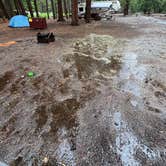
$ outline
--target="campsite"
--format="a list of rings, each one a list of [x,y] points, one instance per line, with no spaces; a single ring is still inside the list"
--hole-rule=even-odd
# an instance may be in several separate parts
[[[165,166],[166,160],[166,15],[164,11],[160,12],[155,8],[145,12],[141,9],[133,9],[133,3],[128,6],[121,1],[91,1],[88,15],[88,1],[79,1],[71,0],[67,5],[68,11],[65,15],[64,1],[62,7],[64,12],[58,14],[59,9],[53,12],[50,0],[37,2],[38,14],[36,12],[36,7],[33,1],[29,1],[33,11],[30,12],[26,1],[22,3],[25,11],[18,4],[12,8],[18,12],[12,15],[5,1],[0,0],[0,114],[0,166]],[[58,6],[60,2],[55,0],[54,4]],[[45,5],[42,10],[40,3]],[[41,17],[45,12],[47,17]],[[6,7],[7,14],[3,11]]]

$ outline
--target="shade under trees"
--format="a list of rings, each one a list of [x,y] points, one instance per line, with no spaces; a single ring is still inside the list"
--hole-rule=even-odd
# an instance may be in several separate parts
[[[7,11],[2,0],[0,0],[0,6],[2,10],[5,17],[8,18],[9,18],[8,12]]]

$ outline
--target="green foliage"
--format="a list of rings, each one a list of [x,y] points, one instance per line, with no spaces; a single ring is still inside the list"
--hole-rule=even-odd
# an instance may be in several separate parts
[[[166,12],[166,0],[130,0],[130,10],[132,13],[137,12],[141,12],[148,13],[153,12],[157,13]],[[120,0],[122,8],[123,9],[125,5],[127,0]]]

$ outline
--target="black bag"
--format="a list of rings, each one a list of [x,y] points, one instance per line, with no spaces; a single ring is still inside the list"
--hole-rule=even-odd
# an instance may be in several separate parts
[[[39,33],[41,32],[37,33],[37,39],[38,43],[45,43],[54,42],[55,41],[55,37],[53,33]]]

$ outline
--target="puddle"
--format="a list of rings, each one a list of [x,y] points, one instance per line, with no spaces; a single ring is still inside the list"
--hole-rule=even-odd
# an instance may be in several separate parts
[[[122,163],[122,165],[126,166],[137,166],[141,164],[135,159],[137,149],[140,149],[145,155],[148,159],[153,160],[157,159],[160,155],[159,151],[152,150],[145,145],[141,144],[138,140],[136,136],[128,129],[127,125],[123,119],[122,120],[121,113],[119,112],[115,112],[113,118],[115,126],[116,134],[117,132],[116,141],[116,148],[117,152],[120,156]]]
[[[7,164],[0,162],[0,166],[7,166]]]
[[[158,24],[162,24],[166,25],[166,21],[162,20],[158,20],[157,22]]]
[[[4,75],[0,77],[0,91],[2,91],[10,80],[13,78],[13,72],[11,71],[7,71]]]
[[[132,106],[134,107],[138,106],[142,108],[141,103],[142,84],[146,77],[146,71],[147,71],[146,67],[140,64],[138,64],[137,56],[138,55],[132,52],[127,52],[122,60],[122,67],[119,74],[119,78],[118,78],[120,81],[120,88],[123,92],[127,92],[131,94],[132,96],[132,100],[130,101]]]
[[[155,22],[159,24],[163,24],[166,25],[166,20],[156,19],[158,18],[153,18]]]
[[[71,152],[71,148],[70,143],[69,144],[67,137],[66,139],[67,134],[67,130],[64,128],[60,128],[62,129],[59,129],[58,133],[60,134],[58,139],[60,143],[57,150],[56,151],[58,158],[58,159],[60,163],[65,163],[65,164],[74,166],[76,165],[74,161],[74,155],[72,151]]]

